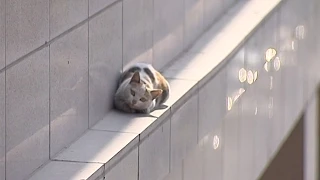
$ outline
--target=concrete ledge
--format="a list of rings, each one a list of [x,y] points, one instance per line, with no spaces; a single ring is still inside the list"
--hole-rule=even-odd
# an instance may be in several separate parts
[[[30,179],[34,180],[51,179],[67,180],[74,179],[103,179],[112,169],[116,165],[120,163],[133,154],[131,163],[135,166],[138,174],[138,168],[139,158],[136,154],[140,153],[138,147],[162,126],[163,129],[167,121],[171,118],[179,108],[183,106],[195,93],[223,68],[227,64],[229,59],[247,39],[251,34],[268,15],[282,0],[252,0],[250,1],[241,1],[233,8],[212,27],[206,32],[202,36],[190,49],[172,64],[166,68],[163,74],[168,78],[172,90],[172,94],[167,103],[168,108],[162,110],[158,110],[148,115],[144,116],[123,114],[116,111],[112,111],[102,120],[89,130],[79,139],[60,153],[50,162],[36,172]]]

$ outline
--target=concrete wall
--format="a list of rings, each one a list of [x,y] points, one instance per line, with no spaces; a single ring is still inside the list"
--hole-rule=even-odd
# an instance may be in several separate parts
[[[111,0],[0,0],[0,179],[14,180],[23,179],[36,169],[77,138],[106,114],[110,108],[118,74],[121,69],[131,63],[141,61],[152,63],[156,68],[161,69],[185,49],[230,6],[236,0],[125,0],[119,1]]]

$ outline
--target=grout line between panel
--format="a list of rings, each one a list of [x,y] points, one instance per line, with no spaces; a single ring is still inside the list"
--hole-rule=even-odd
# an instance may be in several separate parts
[[[152,60],[151,64],[154,66],[155,66],[154,61],[154,28],[155,24],[154,26],[155,22],[155,10],[154,3],[155,5],[154,1],[156,0],[152,0],[152,25],[151,34],[152,38],[151,36],[152,44],[151,42],[152,56]]]
[[[90,128],[90,77],[89,79],[90,73],[90,25],[89,27],[90,22],[89,20],[87,24],[88,32],[87,30],[88,35],[87,48],[88,58],[87,56],[88,62],[88,75],[87,79],[88,91],[87,90],[88,94],[87,94],[88,96],[88,103],[87,101],[88,105],[87,107],[88,109],[88,128]],[[88,19],[90,15],[89,14],[90,5],[89,0],[87,0],[88,7],[87,11],[88,10],[87,14],[88,16],[87,15]]]
[[[171,106],[170,109],[170,118],[169,116],[170,120],[169,118],[170,124],[169,139],[169,173],[171,173],[172,166],[171,168],[172,164],[171,163],[171,157],[172,159],[171,154],[171,152],[172,148],[171,150],[172,146],[171,144],[172,140],[171,142],[172,138],[172,132],[171,134],[172,130],[172,123],[171,118],[172,120]]]
[[[138,170],[137,175],[137,180],[140,180],[140,142],[137,147],[138,149],[138,168],[137,166]],[[139,136],[139,143],[140,141],[140,134]]]
[[[49,117],[48,116],[49,120],[49,160],[51,160],[51,57],[50,44],[48,47],[49,59],[48,57],[49,74],[48,76],[49,80],[49,84],[48,82],[49,88]],[[49,22],[48,26],[49,28],[48,27],[49,40],[51,36],[50,29],[50,14],[51,10],[50,12],[51,3],[50,2],[52,1],[49,1],[48,18],[48,24]]]
[[[59,162],[64,162],[79,163],[94,164],[99,164],[103,165],[106,163],[97,162],[93,162],[81,161],[67,160],[56,159],[52,159],[52,161]]]
[[[183,6],[182,4],[183,8],[183,19],[182,21],[183,25],[182,29],[183,27],[182,38],[182,49],[181,54],[183,54],[183,52],[184,52],[186,48],[185,49],[186,45],[185,44],[186,40],[185,36],[186,32],[185,34],[186,28],[186,24],[185,26],[186,22],[185,24],[186,17],[186,13],[185,0],[181,0],[184,2],[182,2]]]
[[[89,128],[88,130],[96,131],[109,132],[119,133],[128,134],[132,134],[137,135],[140,133],[130,132],[117,131],[113,130],[108,130],[94,129]]]
[[[184,159],[182,159],[181,168],[181,176],[182,180],[185,180],[184,173],[184,167],[185,169],[184,164]]]
[[[198,38],[202,36],[202,34],[206,32],[206,28],[205,17],[206,13],[205,15],[205,6],[206,8],[205,3],[207,1],[203,0],[202,3],[202,31],[199,36]]]
[[[120,2],[122,2],[121,11],[121,17],[122,15],[121,20],[121,24],[122,22],[121,27],[121,39],[122,37],[121,42],[122,42],[121,45],[121,57],[122,55],[121,60],[122,63],[121,72],[125,71],[124,70],[124,57],[123,52],[124,52],[123,48],[124,50],[124,44],[123,46],[124,42],[124,29],[123,31],[124,27],[124,5],[123,0]]]
[[[199,113],[200,105],[199,101],[200,102],[199,98],[200,94],[199,91],[200,93],[200,88],[198,88],[196,89],[197,101],[197,135],[196,133],[197,137],[197,144],[199,144],[199,124],[200,118]]]
[[[7,77],[6,76],[6,70],[4,73],[4,136],[5,134],[4,141],[4,148],[5,156],[4,175],[5,177],[3,178],[8,179],[6,178],[7,176],[7,130],[6,132],[7,126],[7,120],[6,115],[7,111],[6,106],[7,106],[6,99],[7,95],[6,81]],[[6,66],[6,58],[7,52],[6,54],[7,46],[7,14],[6,16],[7,12],[7,0],[4,0],[4,9],[5,15],[4,19],[5,19],[4,25],[5,23],[4,34],[5,35],[4,38],[5,43],[4,50],[4,54],[5,68]],[[1,70],[0,72],[1,74]]]

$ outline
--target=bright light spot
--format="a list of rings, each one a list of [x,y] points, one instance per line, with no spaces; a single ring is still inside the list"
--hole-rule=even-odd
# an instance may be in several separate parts
[[[240,88],[238,92],[239,92],[240,96],[241,95],[245,92],[245,89],[244,88]]]
[[[281,65],[280,58],[278,57],[276,57],[274,61],[274,65],[273,63],[275,71],[278,71],[280,69]]]
[[[255,115],[257,115],[258,111],[258,107],[255,107]]]
[[[245,89],[244,88],[240,88],[237,93],[235,93],[233,100],[233,102],[236,102],[239,97],[245,92]]]
[[[265,71],[268,72],[269,72],[270,66],[269,62],[265,62],[264,67]]]
[[[247,74],[247,73],[245,69],[243,68],[242,67],[239,71],[239,80],[241,83],[245,82],[247,77],[246,78]]]
[[[227,97],[227,108],[229,112],[231,110],[233,105],[240,97],[245,91],[245,89],[243,88],[239,88],[237,91],[233,92],[231,96],[229,97]]]
[[[232,108],[233,102],[233,101],[231,97],[227,97],[227,106],[229,112]]]
[[[254,81],[254,75],[252,71],[250,69],[247,73],[247,80],[248,84],[252,84]]]
[[[270,90],[274,89],[273,88],[273,76],[270,76]]]
[[[254,77],[253,81],[255,82],[257,80],[258,76],[258,71],[255,71],[254,73]]]
[[[272,60],[276,55],[277,53],[276,49],[272,48],[271,48],[267,49],[267,51],[265,53],[265,60],[268,62]]]
[[[296,43],[294,42],[296,41],[292,41],[291,44],[291,49],[294,50],[295,50]]]
[[[215,150],[219,147],[220,141],[218,136],[216,134],[213,138],[213,147]]]
[[[300,40],[305,38],[305,29],[303,25],[299,25],[301,26],[297,26],[295,30],[297,31],[295,31],[296,35],[295,33],[296,38]]]

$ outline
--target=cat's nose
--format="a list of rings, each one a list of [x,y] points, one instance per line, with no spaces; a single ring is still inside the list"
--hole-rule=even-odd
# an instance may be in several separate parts
[[[134,105],[138,102],[136,100],[132,100],[132,104]]]

